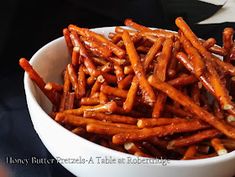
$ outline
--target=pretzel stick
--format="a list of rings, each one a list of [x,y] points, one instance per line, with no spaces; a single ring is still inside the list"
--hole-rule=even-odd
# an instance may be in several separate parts
[[[85,95],[86,93],[86,78],[83,68],[85,66],[81,65],[80,66],[78,72],[78,84],[79,94],[81,97]]]
[[[202,41],[203,45],[207,50],[211,52],[222,56],[226,56],[227,54],[226,50],[223,48],[217,45],[216,44],[216,40],[213,38],[209,38],[206,40],[199,40]]]
[[[113,63],[117,65],[121,65],[119,66],[124,65],[127,63],[127,60],[123,58],[120,58],[114,57],[113,56],[106,59]]]
[[[106,104],[108,102],[108,98],[106,94],[102,92],[99,93],[99,98],[100,104]]]
[[[125,51],[120,48],[116,45],[107,39],[103,36],[101,35],[84,28],[81,28],[77,26],[73,25],[69,25],[69,27],[68,27],[70,31],[76,30],[75,31],[78,33],[83,36],[92,37],[93,37],[97,40],[101,42],[102,42],[102,44],[110,48],[111,51],[112,49],[112,52],[120,58],[123,58],[125,54]]]
[[[136,76],[137,76],[140,85],[141,91],[142,89],[142,94],[144,98],[149,105],[152,105],[155,100],[155,95],[151,87],[147,81],[147,78],[146,80],[144,69],[141,64],[140,61],[139,57],[136,51],[133,43],[131,40],[129,35],[127,31],[124,31],[122,36],[124,43],[126,47],[127,53],[129,57],[131,64]]]
[[[174,39],[175,36],[177,36],[175,33],[161,29],[154,29],[150,31],[141,31],[140,33],[141,35],[146,37],[149,36],[157,37],[157,38],[161,37]]]
[[[157,54],[161,47],[163,42],[164,42],[164,38],[158,38],[156,41],[148,51],[148,52],[145,57],[144,60],[144,68],[146,71],[148,67],[151,62],[154,58],[156,54]]]
[[[206,49],[208,49],[215,45],[216,43],[216,42],[215,38],[209,38],[206,40],[201,40],[203,45]]]
[[[124,89],[128,88],[131,84],[134,76],[132,74],[128,74],[125,78],[118,83],[118,88],[123,89]]]
[[[185,74],[181,75],[178,77],[174,79],[167,81],[167,83],[175,87],[179,86],[183,86],[195,83],[197,80],[197,78],[193,75],[188,75]]]
[[[142,151],[141,147],[138,147],[135,143],[131,142],[130,143],[126,143],[124,144],[124,148],[131,154],[138,156],[145,157],[151,157],[151,156],[147,154]]]
[[[191,97],[194,102],[198,105],[200,106],[200,89],[198,85],[199,84],[194,84],[191,91]]]
[[[160,117],[162,112],[163,112],[164,107],[167,97],[168,96],[163,93],[160,93],[157,95],[157,99],[155,103],[154,104],[152,115],[153,118],[158,118]]]
[[[211,144],[212,146],[215,150],[219,156],[222,155],[227,154],[228,153],[224,146],[221,142],[220,139],[216,138],[212,138],[214,139],[211,139]]]
[[[209,50],[209,51],[215,54],[222,56],[226,56],[227,54],[226,50],[223,48],[219,46],[215,45],[216,46],[213,46],[207,49]]]
[[[91,133],[95,133],[105,135],[113,136],[115,134],[120,133],[124,133],[133,131],[133,129],[123,128],[113,126],[109,126],[102,124],[95,124],[91,123],[86,126],[86,131]]]
[[[64,111],[66,109],[65,106],[66,101],[67,97],[68,94],[70,90],[71,84],[68,73],[67,66],[66,69],[64,73],[64,80],[63,89],[63,93],[61,97],[59,108],[59,111]]]
[[[114,63],[114,72],[117,78],[117,83],[119,84],[120,81],[123,80],[124,76],[124,72],[122,67],[119,65],[115,65]]]
[[[95,76],[91,76],[87,78],[86,81],[87,85],[89,85],[90,86],[94,84],[96,80],[96,77]]]
[[[190,58],[194,69],[195,74],[199,77],[201,76],[205,67],[204,61],[202,59],[199,53],[198,52],[184,36],[183,34],[180,34],[180,40],[183,45],[184,50],[186,51],[189,56],[190,54]]]
[[[135,102],[136,95],[138,88],[139,84],[138,81],[137,76],[135,76],[132,81],[131,86],[127,94],[125,102],[123,104],[123,109],[128,112],[130,112],[132,109],[134,105],[134,100]]]
[[[115,111],[116,111],[117,107],[117,106],[116,102],[112,101],[109,102],[105,104],[102,104],[94,106],[81,106],[80,108],[67,110],[63,111],[64,114],[69,114],[78,115],[78,116],[83,114],[85,110],[86,111],[102,112],[111,113]]]
[[[191,132],[197,130],[202,129],[208,127],[208,126],[198,121],[188,121],[190,122],[174,124],[157,127],[151,128],[146,128],[138,130],[134,130],[130,132],[126,133],[120,133],[113,136],[112,141],[115,144],[122,144],[126,142],[136,141],[145,140],[147,139],[155,136],[160,137],[174,134],[175,133]]]
[[[85,47],[84,46],[78,36],[73,30],[70,35],[71,38],[74,43],[75,46],[79,47],[80,56],[84,57],[83,58],[83,62],[85,66],[90,74],[91,75],[92,75],[96,76],[100,74],[96,69],[96,68],[92,60],[90,59]]]
[[[124,69],[124,74],[127,74],[125,75],[130,74],[134,73],[133,68],[130,66],[125,66]]]
[[[234,33],[234,29],[232,28],[227,27],[227,28],[224,29],[223,34],[223,48],[226,50],[227,54],[224,58],[225,63],[226,62],[230,62],[230,57],[231,49],[234,43],[233,38]]]
[[[216,70],[213,66],[213,64],[209,61],[207,61],[206,64],[209,74],[210,73],[209,77],[211,84],[214,89],[214,92],[217,99],[222,107],[223,110],[228,110],[233,108],[233,106],[228,93],[227,89],[223,86],[221,82],[218,74]]]
[[[190,98],[179,91],[175,89],[175,88],[168,84],[163,82],[157,78],[155,78],[152,76],[151,75],[148,79],[149,82],[152,86],[165,93],[172,99],[176,101],[189,110],[194,114],[198,116],[197,118],[199,118],[208,123],[212,126],[219,130],[227,136],[235,139],[235,128],[232,127],[219,120],[220,119],[216,117],[210,113],[200,107],[193,102]]]
[[[63,30],[63,34],[68,50],[68,51],[71,56],[73,49],[73,45],[71,41],[70,34],[69,30],[66,28],[64,28]]]
[[[232,139],[221,139],[222,144],[228,149],[231,150],[235,150],[235,141]]]
[[[65,104],[64,102],[65,106],[64,105],[65,109],[64,107],[65,110],[72,109],[74,108],[75,96],[74,92],[70,93],[69,91],[66,95]]]
[[[170,38],[167,38],[164,43],[163,46],[163,48],[161,54],[158,58],[158,62],[156,66],[156,70],[154,71],[154,75],[159,78],[163,81],[165,81],[167,76],[167,67],[169,63],[169,61],[171,57],[172,52],[173,42]],[[162,110],[163,112],[164,105],[166,101],[167,96],[165,94],[161,93],[160,92],[157,96],[156,102],[154,104],[153,108],[152,117],[156,118],[160,117]]]
[[[76,67],[80,62],[79,57],[80,59],[79,47],[75,46],[74,48],[73,46],[72,53],[72,61],[71,62],[74,67]]]
[[[113,70],[113,64],[109,62],[107,62],[107,63],[103,65],[99,68],[101,72],[102,71],[103,73],[107,73]]]
[[[116,76],[115,76],[111,74],[106,73],[102,73],[102,75],[107,83],[114,84],[118,83],[117,82],[117,80]]]
[[[171,32],[161,29],[156,29],[152,30],[149,28],[139,24],[135,22],[131,19],[126,19],[124,22],[125,25],[135,29],[141,32],[143,34],[141,35],[148,36],[164,37],[167,38],[173,38],[175,34]]]
[[[56,91],[60,92],[63,91],[63,85],[58,84],[54,82],[47,82],[45,86],[44,87],[46,90],[51,91]]]
[[[169,142],[167,148],[170,149],[180,147],[192,145],[202,141],[206,139],[214,138],[215,137],[221,135],[221,132],[215,129],[211,129],[207,130],[204,130],[202,131],[189,136],[184,137],[173,140]]]
[[[101,91],[102,92],[108,95],[113,95],[118,97],[125,98],[127,97],[128,91],[115,87],[111,87],[107,85],[102,85],[100,89]]]
[[[90,94],[91,98],[95,93],[99,92],[101,87],[102,83],[97,79],[91,88]]]
[[[138,34],[138,31],[128,28],[123,28],[119,26],[116,26],[115,28],[115,32],[122,35],[124,31],[128,31],[128,33],[132,36],[136,34],[137,32]]]
[[[190,28],[183,19],[184,18],[178,17],[175,21],[176,24],[184,34],[185,36],[192,44],[200,53],[203,57],[218,64],[220,66],[227,72],[233,76],[235,76],[235,67],[230,64],[231,63],[226,63],[222,61],[218,58],[215,56],[214,56],[209,52],[206,49],[202,44],[197,37],[192,31]]]
[[[193,156],[194,158],[194,156],[197,152],[197,146],[193,145],[192,145],[190,146],[189,146],[181,160],[188,160],[192,158]]]
[[[68,64],[67,67],[69,78],[72,85],[75,91],[75,94],[76,98],[80,98],[80,92],[79,88],[77,75],[74,68],[72,64]]]
[[[134,124],[138,123],[137,122],[137,119],[132,117],[126,116],[117,115],[113,114],[112,115],[110,114],[106,114],[98,112],[85,111],[83,115],[84,117],[88,117],[100,120],[110,121],[116,123]]]
[[[58,104],[57,99],[56,92],[49,91],[44,88],[46,84],[44,81],[36,71],[31,65],[25,58],[21,58],[19,61],[19,65],[20,65],[22,69],[24,69],[27,74],[28,74],[30,78],[39,88],[46,96],[51,102],[53,105],[57,106]]]
[[[106,122],[98,120],[87,118],[82,117],[68,114],[61,113],[57,113],[55,119],[58,122],[64,124],[75,126],[81,126],[83,127],[89,124],[103,125],[109,127],[114,127],[126,129],[137,129],[137,127],[133,125],[124,124],[118,123],[114,123]]]
[[[125,19],[124,23],[125,25],[135,29],[139,31],[153,31],[147,27],[144,26],[136,23],[131,19]]]
[[[91,58],[95,64],[102,65],[104,65],[108,62],[104,59],[99,57],[92,56]],[[88,73],[87,71],[86,73]]]
[[[76,128],[72,130],[73,133],[77,135],[81,136],[86,134],[86,130],[84,128],[80,127],[76,127]]]
[[[177,72],[176,70],[177,68],[176,69],[177,63],[176,54],[178,53],[181,47],[180,41],[178,40],[174,42],[173,47],[171,60],[170,60],[167,72],[168,76],[171,78],[175,77],[175,76]]]
[[[113,43],[117,44],[122,38],[121,36],[123,36],[119,33],[109,33],[108,37],[111,39]]]
[[[81,105],[89,106],[96,105],[100,104],[100,102],[99,98],[87,97],[83,97],[82,99],[81,97],[80,104]]]
[[[150,118],[146,119],[140,118],[142,119],[138,119],[137,126],[140,128],[152,127],[165,125],[174,124],[186,122],[188,122],[188,120],[181,118],[156,118],[158,119]]]

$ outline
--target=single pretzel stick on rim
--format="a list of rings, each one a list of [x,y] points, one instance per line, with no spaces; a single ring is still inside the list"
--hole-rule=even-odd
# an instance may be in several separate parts
[[[51,102],[53,105],[57,106],[58,104],[57,99],[56,92],[49,91],[45,89],[45,87],[46,83],[44,81],[32,66],[25,58],[21,58],[19,61],[19,65],[20,65],[22,69],[24,69],[27,74],[29,75],[30,79],[32,79],[40,89],[47,97]]]

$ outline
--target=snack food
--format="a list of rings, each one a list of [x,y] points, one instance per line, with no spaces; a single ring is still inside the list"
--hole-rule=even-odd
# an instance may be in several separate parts
[[[206,157],[216,151],[200,152],[201,146],[207,145],[212,150],[211,139],[217,137],[227,141],[228,137],[234,138],[234,127],[230,122],[226,122],[226,116],[234,116],[233,103],[228,95],[228,90],[224,84],[228,79],[223,78],[223,82],[218,81],[218,75],[212,73],[222,73],[227,76],[233,75],[233,65],[223,62],[223,67],[218,66],[219,62],[210,52],[208,62],[204,51],[203,56],[198,49],[193,46],[183,30],[179,34],[163,30],[153,30],[146,27],[139,28],[139,31],[120,30],[109,40],[100,35],[85,29],[69,25],[69,33],[65,33],[69,50],[71,54],[71,63],[65,68],[64,77],[63,92],[57,87],[51,89],[50,94],[58,101],[52,102],[54,106],[53,113],[55,120],[73,132],[96,143],[115,149],[147,157],[156,157],[157,151],[167,158],[182,159],[190,145],[196,145],[197,152],[190,158],[194,159]],[[190,139],[191,143],[179,147],[173,145],[181,138]],[[165,142],[165,146],[158,147],[152,142],[152,138],[158,138],[159,142]],[[144,119],[153,122],[147,128],[139,126]],[[19,61],[23,69],[27,62],[24,58]],[[210,103],[207,98],[208,93],[215,95]],[[189,46],[192,52],[184,53],[186,46]],[[157,110],[153,115],[153,108],[157,102]],[[136,146],[141,150],[135,151],[129,150]],[[44,81],[40,89],[46,89]],[[196,58],[194,63],[188,56]],[[154,147],[156,151],[152,152],[150,147]],[[181,44],[188,39],[187,45]],[[176,117],[183,121],[174,121]],[[217,117],[218,111],[223,115]],[[117,35],[122,36],[118,38],[112,39]],[[180,82],[172,81],[181,78]],[[144,65],[146,57],[149,61]],[[126,24],[131,26],[134,22]],[[125,68],[130,68],[126,73]],[[162,125],[163,120],[168,120]],[[53,87],[58,85],[49,84]],[[218,109],[213,108],[216,104]]]

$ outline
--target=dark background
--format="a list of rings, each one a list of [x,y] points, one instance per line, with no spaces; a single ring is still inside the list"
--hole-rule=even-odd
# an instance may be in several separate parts
[[[121,0],[113,1],[101,0],[97,1],[85,0],[67,0],[47,1],[43,0],[39,1],[9,0],[1,2],[0,11],[0,113],[0,161],[8,167],[14,177],[70,177],[74,176],[58,164],[48,165],[12,165],[6,164],[6,157],[25,158],[30,158],[34,156],[38,158],[52,158],[50,154],[41,142],[32,125],[27,109],[23,86],[23,71],[18,65],[19,58],[24,57],[28,59],[40,48],[47,43],[56,38],[62,36],[62,29],[70,24],[75,24],[79,26],[91,28],[105,26],[112,26],[123,25],[124,18],[132,18],[136,21],[144,25],[175,30],[177,29],[174,23],[175,16],[183,16],[198,36],[204,38],[215,37],[218,43],[221,44],[221,33],[224,27],[229,26],[234,26],[234,23],[226,23],[211,25],[197,25],[196,22],[200,21],[212,15],[219,7],[192,0],[167,0],[163,1],[151,0]]]

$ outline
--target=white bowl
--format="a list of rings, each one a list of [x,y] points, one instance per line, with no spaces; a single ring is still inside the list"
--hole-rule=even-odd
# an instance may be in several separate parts
[[[146,176],[151,177],[205,177],[232,177],[235,173],[235,151],[222,156],[199,160],[186,160],[188,161],[166,160],[158,161],[158,160],[146,162],[146,158],[138,158],[134,156],[112,150],[93,143],[72,133],[57,123],[47,115],[49,114],[52,106],[44,95],[30,79],[27,74],[25,74],[24,81],[24,85],[29,112],[35,129],[44,144],[51,154],[68,170],[75,175],[81,177],[121,177],[142,177]],[[63,37],[61,37],[49,43],[43,47],[31,58],[30,62],[33,66],[44,79],[46,81],[51,81],[60,82],[61,73],[69,61],[67,49]],[[114,27],[105,27],[103,28],[94,29],[94,31],[107,35],[109,31],[114,31]],[[114,161],[105,161],[102,164],[100,158],[114,159]],[[85,160],[85,163],[78,161],[81,159]],[[162,162],[167,163],[165,166]]]

